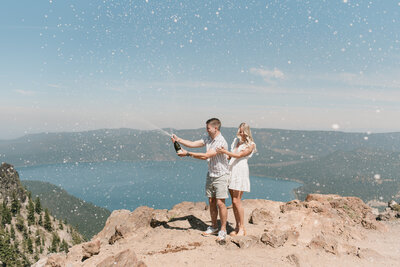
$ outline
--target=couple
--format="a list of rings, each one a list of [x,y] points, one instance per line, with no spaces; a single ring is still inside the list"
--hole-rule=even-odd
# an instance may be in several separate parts
[[[194,158],[208,161],[208,170],[206,184],[206,195],[209,199],[210,213],[212,225],[207,228],[203,235],[208,236],[218,233],[218,240],[223,241],[226,237],[227,210],[224,199],[228,198],[228,188],[231,195],[236,224],[235,230],[230,233],[231,236],[236,235],[245,235],[244,220],[244,211],[240,201],[244,191],[250,192],[249,170],[247,160],[252,155],[255,150],[255,144],[253,140],[249,126],[245,123],[241,123],[238,130],[237,135],[232,144],[231,148],[231,152],[227,151],[228,146],[226,141],[220,132],[221,124],[220,120],[216,118],[211,118],[206,123],[206,129],[208,136],[196,141],[191,141],[180,138],[175,135],[172,136],[172,142],[177,141],[181,144],[190,148],[194,148],[206,146],[206,153],[200,153],[190,152],[183,149],[177,153],[180,157],[189,156]],[[221,228],[219,232],[217,223],[218,211],[220,216]]]

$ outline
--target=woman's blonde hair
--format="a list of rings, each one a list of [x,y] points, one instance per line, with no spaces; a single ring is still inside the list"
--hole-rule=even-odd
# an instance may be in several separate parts
[[[238,128],[237,136],[241,141],[240,129],[243,128],[243,131],[245,135],[245,140],[241,140],[243,141],[248,145],[254,142],[251,132],[250,127],[248,124],[243,122],[243,123],[240,124]]]

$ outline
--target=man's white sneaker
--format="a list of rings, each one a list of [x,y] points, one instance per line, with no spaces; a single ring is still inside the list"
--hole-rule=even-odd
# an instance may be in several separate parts
[[[226,231],[221,230],[221,231],[218,232],[218,236],[217,240],[220,241],[225,241],[227,235]]]
[[[206,231],[202,233],[203,236],[207,236],[214,235],[218,233],[218,229],[216,228],[211,227],[213,226],[209,226]]]

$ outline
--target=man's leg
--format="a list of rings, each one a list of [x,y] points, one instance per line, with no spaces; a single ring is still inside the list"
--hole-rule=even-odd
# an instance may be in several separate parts
[[[209,198],[210,215],[212,223],[212,227],[217,229],[218,227],[217,220],[218,214],[217,203],[217,199],[212,197]]]
[[[221,226],[221,231],[225,231],[226,232],[227,214],[227,209],[225,203],[225,199],[217,199],[217,204],[220,216]]]

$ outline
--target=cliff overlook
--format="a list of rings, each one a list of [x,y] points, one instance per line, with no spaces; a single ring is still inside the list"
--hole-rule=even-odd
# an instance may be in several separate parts
[[[334,195],[311,194],[303,201],[295,200],[285,203],[266,200],[244,200],[247,235],[242,237],[229,237],[224,243],[217,243],[215,237],[202,237],[201,233],[210,223],[208,207],[204,202],[184,202],[175,206],[170,210],[157,210],[143,206],[131,212],[127,210],[115,210],[108,219],[103,230],[93,237],[91,241],[72,247],[68,253],[53,254],[38,261],[33,267],[50,266],[173,266],[329,266],[397,266],[400,259],[400,244],[397,239],[400,233],[400,225],[394,215],[390,221],[376,221],[377,214],[359,198]],[[232,210],[229,210],[228,223],[228,232],[232,230],[234,221]]]

